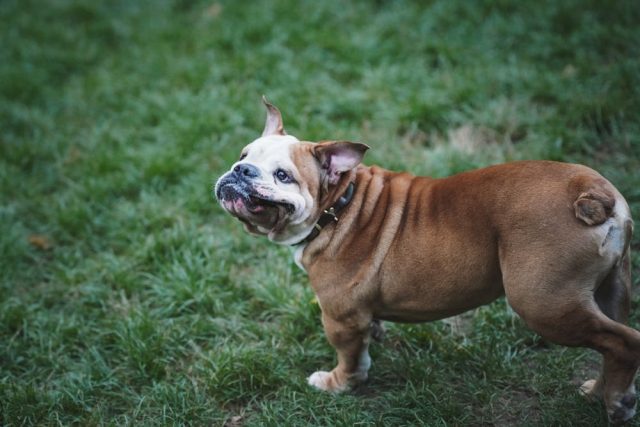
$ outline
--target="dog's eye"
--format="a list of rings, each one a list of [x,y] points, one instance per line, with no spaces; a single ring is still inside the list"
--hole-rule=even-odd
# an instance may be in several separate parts
[[[275,173],[275,177],[280,181],[284,183],[288,183],[292,182],[292,179],[287,172],[282,169],[278,169]]]
[[[247,157],[247,153],[245,152],[244,154],[243,152],[240,156],[239,161],[240,161]]]

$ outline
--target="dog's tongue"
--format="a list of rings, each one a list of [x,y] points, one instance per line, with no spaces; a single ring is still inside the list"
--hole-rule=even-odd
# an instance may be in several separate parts
[[[235,200],[223,199],[222,202],[223,205],[226,210],[231,211],[235,210]]]
[[[227,210],[232,211],[237,213],[245,211],[248,211],[255,214],[261,212],[265,210],[265,206],[258,203],[254,203],[252,201],[248,203],[240,197],[231,199],[227,199],[223,201],[224,206]]]
[[[222,202],[225,208],[226,209],[233,212],[238,212],[242,211],[245,207],[245,203],[242,199],[242,198],[237,197],[239,198],[230,199],[226,199]]]

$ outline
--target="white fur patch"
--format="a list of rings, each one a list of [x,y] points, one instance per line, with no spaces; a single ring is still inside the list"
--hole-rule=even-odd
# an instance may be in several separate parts
[[[290,135],[268,135],[257,139],[246,146],[243,151],[246,155],[243,159],[232,165],[231,170],[237,165],[243,163],[248,163],[257,167],[260,172],[260,176],[254,179],[254,187],[260,195],[269,200],[290,203],[294,208],[294,213],[288,216],[286,227],[276,233],[272,230],[260,230],[274,242],[287,245],[294,244],[305,238],[310,232],[314,224],[305,224],[313,210],[314,199],[305,187],[302,187],[295,182],[282,182],[275,177],[276,171],[282,169],[295,179],[299,178],[298,168],[292,160],[291,151],[293,145],[300,143],[298,139]]]
[[[321,371],[316,371],[308,377],[307,381],[309,385],[313,386],[321,390],[333,392],[339,392],[348,388],[348,384],[345,384],[337,388],[330,388],[328,384],[331,376],[331,372]],[[359,357],[358,366],[353,379],[359,382],[366,380],[368,375],[368,371],[371,365],[371,359],[367,349],[365,348],[361,353]]]
[[[598,236],[600,240],[599,253],[603,257],[615,260],[619,260],[625,251],[626,239],[626,222],[630,216],[628,207],[624,200],[617,199],[612,217],[598,227]]]
[[[301,142],[298,139],[290,135],[269,135],[257,139],[245,147],[245,152],[248,154],[244,160],[267,167],[271,166],[273,167],[285,159],[291,161],[289,155],[291,145]]]
[[[338,390],[330,390],[328,384],[331,374],[330,372],[322,371],[316,371],[308,377],[307,381],[309,385],[324,391],[340,391]]]
[[[299,268],[306,272],[306,268],[305,270],[303,263],[302,265],[302,258],[305,247],[306,249],[306,244],[295,246],[293,255],[294,257],[294,261]]]
[[[370,370],[371,364],[371,359],[369,354],[368,349],[364,349],[360,355],[358,367],[358,373],[363,376],[366,379],[369,368]]]

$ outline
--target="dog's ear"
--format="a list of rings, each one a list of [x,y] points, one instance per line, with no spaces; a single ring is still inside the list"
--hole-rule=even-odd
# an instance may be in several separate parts
[[[366,144],[344,141],[328,141],[316,144],[313,148],[313,153],[320,165],[327,175],[328,183],[332,185],[337,184],[342,173],[349,171],[356,167],[362,160],[365,153],[369,148]]]
[[[262,100],[264,104],[267,109],[267,116],[262,136],[275,135],[286,135],[283,125],[282,117],[280,112],[277,107],[270,103],[263,94]]]

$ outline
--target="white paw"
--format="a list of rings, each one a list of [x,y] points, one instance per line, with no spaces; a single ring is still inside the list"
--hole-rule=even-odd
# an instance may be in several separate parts
[[[636,414],[636,410],[635,410],[637,398],[635,394],[635,387],[633,391],[622,396],[609,407],[608,408],[608,413],[610,422],[615,425],[623,423],[629,420]]]
[[[331,375],[330,372],[322,371],[316,371],[308,377],[307,381],[309,385],[310,385],[324,391],[333,391],[329,387],[328,383]]]
[[[579,393],[585,397],[590,399],[594,399],[599,396],[598,390],[596,388],[596,384],[597,384],[596,380],[592,379],[585,382],[581,385],[579,389]]]
[[[629,420],[634,417],[636,413],[636,409],[620,406],[614,409],[608,411],[609,420],[612,424],[617,425],[621,424]]]

